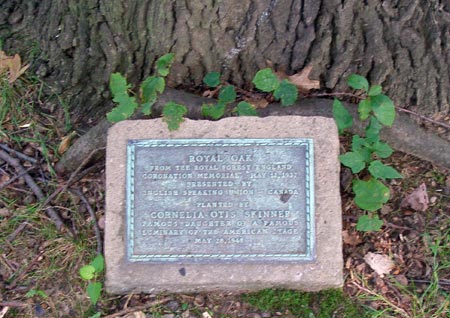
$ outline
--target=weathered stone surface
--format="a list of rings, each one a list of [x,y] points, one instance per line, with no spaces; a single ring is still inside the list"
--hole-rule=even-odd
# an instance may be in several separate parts
[[[105,255],[107,268],[106,277],[106,289],[112,293],[170,291],[177,292],[216,290],[255,290],[270,287],[289,288],[313,291],[341,286],[343,281],[342,268],[341,221],[341,212],[339,188],[339,164],[337,158],[339,150],[336,127],[333,120],[320,117],[309,117],[288,116],[262,118],[244,117],[223,119],[217,122],[186,120],[176,132],[169,132],[166,125],[161,119],[142,121],[125,121],[117,124],[110,129],[108,137],[106,181],[107,185],[106,202]],[[297,261],[278,259],[243,260],[235,261],[215,259],[205,263],[194,259],[184,259],[173,261],[133,261],[127,256],[127,246],[129,242],[127,235],[127,199],[127,150],[128,140],[153,139],[246,139],[312,138],[314,150],[315,236],[314,260]],[[150,249],[152,255],[156,251]],[[161,158],[162,165],[165,158]]]

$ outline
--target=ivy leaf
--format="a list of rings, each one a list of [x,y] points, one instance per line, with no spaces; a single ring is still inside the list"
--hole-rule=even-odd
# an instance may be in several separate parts
[[[296,86],[287,80],[285,78],[280,84],[278,88],[274,91],[274,97],[279,100],[280,98],[282,106],[288,106],[292,105],[297,101],[298,95],[298,91]]]
[[[351,74],[347,80],[348,85],[354,89],[363,89],[367,92],[369,89],[369,84],[366,78],[362,76],[355,74]]]
[[[236,93],[234,86],[230,85],[227,86],[222,88],[221,89],[219,93],[218,102],[221,103],[226,104],[234,102],[236,99],[237,94]]]
[[[366,128],[366,137],[367,141],[371,142],[375,142],[379,140],[379,134],[382,127],[378,120],[373,116],[371,116],[369,125]]]
[[[91,265],[86,265],[82,267],[81,267],[79,271],[80,277],[84,280],[90,280],[94,278],[95,272],[95,267]]]
[[[92,304],[94,305],[97,303],[101,293],[102,287],[102,283],[98,282],[92,282],[88,284],[87,289],[87,293],[90,299]]]
[[[379,160],[375,160],[369,165],[368,169],[372,176],[376,178],[383,179],[387,179],[402,178],[402,175],[395,169],[389,166],[385,165],[380,161]]]
[[[370,162],[371,160],[371,156],[372,152],[370,148],[368,147],[367,142],[365,138],[362,138],[358,135],[354,135],[352,139],[352,151],[360,154],[365,162]]]
[[[159,74],[164,77],[168,75],[170,70],[171,65],[173,61],[175,54],[173,53],[167,53],[159,58],[156,62],[156,69]]]
[[[344,154],[339,156],[339,160],[343,165],[348,167],[352,169],[352,173],[357,173],[364,169],[365,165],[365,162],[363,156],[357,152],[348,152]]]
[[[130,86],[127,82],[125,77],[122,74],[118,73],[112,73],[110,77],[109,87],[113,97],[124,95],[128,95],[128,90]]]
[[[368,92],[368,96],[374,96],[378,95],[382,93],[382,87],[379,85],[374,85],[372,86],[371,86]]]
[[[238,104],[236,109],[238,116],[258,116],[258,114],[254,106],[247,102],[243,101],[239,103]]]
[[[267,92],[272,92],[277,89],[280,85],[280,81],[270,68],[266,68],[261,70],[257,72],[252,82],[255,84],[256,88],[262,91]]]
[[[171,131],[176,130],[178,129],[180,125],[184,120],[183,116],[187,113],[187,109],[185,106],[172,102],[168,102],[168,103],[164,105],[162,115],[163,115],[163,119],[168,125],[168,129]]]
[[[382,225],[383,225],[383,221],[379,219],[378,215],[370,216],[366,215],[362,215],[358,220],[356,228],[359,231],[367,232],[374,231],[378,231],[380,230]]]
[[[380,122],[381,123],[386,126],[391,127],[395,119],[395,107],[391,99],[387,96],[383,94],[372,96],[372,108],[375,115]]]
[[[390,194],[390,190],[382,183],[374,178],[372,178],[367,181],[359,180],[354,180],[353,185],[353,191],[355,194],[355,204],[362,209],[370,211],[375,211],[379,209],[389,200]]]
[[[95,271],[97,274],[102,272],[104,269],[104,257],[100,254],[98,254],[93,260],[90,264],[90,265],[94,267]]]
[[[209,104],[203,104],[201,110],[202,108],[202,115],[206,117],[209,117],[216,120],[222,118],[225,112],[225,107],[226,105],[222,103],[218,103],[213,105]]]
[[[208,86],[213,88],[217,87],[220,83],[220,73],[218,72],[211,72],[207,74],[206,75],[203,79],[203,82]]]
[[[163,77],[155,76],[150,76],[143,81],[141,86],[142,98],[142,112],[146,115],[151,115],[151,106],[155,103],[157,99],[158,93],[163,93],[165,86],[165,81]]]
[[[336,122],[339,132],[341,135],[346,128],[350,128],[353,124],[353,119],[349,112],[348,111],[339,100],[335,98],[333,104],[333,116]]]
[[[128,119],[134,112],[137,107],[137,104],[134,97],[124,96],[120,99],[114,99],[115,101],[118,100],[120,104],[116,107],[111,110],[111,112],[107,113],[107,120],[112,123],[115,123],[124,120]]]
[[[113,96],[113,101],[119,105],[112,109],[107,115],[107,120],[113,123],[121,121],[129,118],[134,112],[138,105],[136,102],[134,97],[129,96],[128,91],[130,87],[125,78],[119,73],[113,73],[110,78],[110,82],[109,84],[111,92]]]
[[[358,105],[358,111],[360,120],[362,121],[366,120],[369,116],[371,111],[372,111],[372,107],[371,103],[370,98],[366,98],[368,99],[361,100]]]
[[[393,152],[393,149],[387,144],[383,142],[379,141],[377,141],[377,142],[373,144],[373,149],[376,155],[381,158],[387,158],[391,156]]]

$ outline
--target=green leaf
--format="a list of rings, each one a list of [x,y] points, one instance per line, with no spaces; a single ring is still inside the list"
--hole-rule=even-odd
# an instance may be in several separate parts
[[[347,80],[348,85],[354,89],[363,89],[367,92],[369,89],[369,84],[366,78],[362,76],[355,74],[351,74]]]
[[[123,99],[120,99],[120,104],[116,107],[111,110],[111,112],[107,113],[107,120],[112,123],[115,123],[120,121],[125,120],[132,116],[134,112],[137,107],[137,104],[134,97],[123,97]]]
[[[217,87],[220,83],[220,75],[222,75],[218,72],[211,72],[207,74],[206,75],[203,79],[203,81],[207,86],[212,87]]]
[[[155,103],[157,99],[158,93],[163,93],[165,86],[165,81],[163,77],[155,76],[150,76],[143,81],[141,86],[142,98],[142,112],[146,115],[151,115],[151,106]]]
[[[382,93],[382,87],[379,85],[374,85],[370,87],[368,94],[370,96],[374,96],[378,95]]]
[[[101,312],[98,312],[93,315],[88,318],[101,318]]]
[[[129,118],[134,112],[138,106],[136,102],[134,97],[129,96],[128,91],[129,87],[131,87],[127,83],[125,78],[119,73],[113,73],[110,78],[110,89],[113,96],[113,101],[119,105],[112,109],[107,115],[107,120],[113,123],[121,121]]]
[[[171,65],[173,61],[175,54],[173,53],[167,53],[159,58],[156,62],[156,69],[159,74],[164,77],[168,75],[170,70]]]
[[[373,145],[373,149],[376,155],[381,158],[387,158],[391,156],[393,152],[393,149],[387,144],[383,142],[379,141],[378,141]]]
[[[30,289],[25,295],[25,297],[30,298],[35,297],[33,296],[38,296],[44,299],[47,299],[48,297],[48,296],[44,291],[36,289]]]
[[[256,88],[262,91],[267,92],[272,92],[276,90],[280,85],[280,81],[270,68],[266,68],[261,70],[257,72],[252,82],[255,84]]]
[[[395,107],[391,99],[385,95],[382,94],[371,97],[372,101],[372,108],[375,115],[380,122],[381,123],[386,126],[392,126],[395,119]]]
[[[383,221],[379,219],[378,215],[373,215],[375,216],[371,217],[367,215],[362,215],[358,220],[356,228],[359,231],[367,232],[374,231],[378,231],[380,230],[382,225],[383,225]]]
[[[348,167],[352,169],[352,173],[357,173],[364,169],[365,165],[364,158],[359,153],[355,152],[348,152],[344,154],[339,156],[339,160],[343,165]]]
[[[104,269],[104,259],[103,255],[99,254],[93,259],[93,261],[89,264],[92,265],[94,267],[95,271],[97,274],[102,272]]]
[[[79,271],[80,277],[85,280],[90,280],[94,278],[95,274],[95,267],[91,265],[86,265],[82,267],[81,267]]]
[[[358,135],[354,135],[352,138],[352,151],[360,154],[365,162],[370,162],[371,160],[371,156],[372,152],[370,148],[368,147],[367,142],[365,138],[362,138]]]
[[[387,179],[402,178],[402,175],[395,169],[389,166],[385,165],[380,161],[379,160],[375,160],[369,165],[368,169],[372,176],[376,178],[383,179]]]
[[[353,124],[353,119],[349,112],[348,111],[339,100],[335,98],[333,104],[333,116],[336,122],[339,132],[341,135],[346,128],[350,128]]]
[[[109,87],[113,97],[123,95],[128,95],[128,90],[130,86],[131,85],[127,84],[126,78],[119,73],[112,73],[110,77]]]
[[[219,93],[218,102],[219,103],[227,104],[235,101],[237,95],[234,86],[230,85],[227,86],[222,88],[221,88]]]
[[[367,141],[371,142],[375,142],[379,140],[379,134],[382,127],[378,120],[373,116],[371,116],[369,125],[366,128],[366,137]]]
[[[298,90],[296,86],[287,80],[285,78],[280,84],[278,88],[274,91],[274,97],[278,100],[282,99],[281,100],[282,107],[283,106],[288,106],[292,105],[297,101],[298,95]]]
[[[362,121],[366,120],[369,116],[371,111],[372,111],[372,107],[371,103],[370,98],[366,98],[368,99],[361,100],[358,105],[358,111],[360,120]]]
[[[224,114],[226,105],[222,103],[212,104],[203,104],[201,109],[202,111],[203,116],[208,117],[209,117],[216,120],[221,118]]]
[[[90,299],[92,304],[94,305],[97,303],[101,293],[102,287],[102,283],[98,282],[92,282],[88,284],[87,289],[87,293]]]
[[[258,116],[258,114],[254,106],[247,102],[243,101],[239,103],[238,104],[236,109],[238,116]]]
[[[362,209],[370,211],[375,211],[379,209],[389,200],[390,194],[390,190],[382,183],[374,178],[372,178],[367,181],[359,180],[354,180],[353,185],[353,191],[355,194],[355,204]]]
[[[168,124],[168,129],[171,131],[176,130],[178,129],[180,125],[184,120],[183,116],[187,113],[187,109],[185,106],[172,102],[168,102],[168,103],[164,105],[162,113],[164,121]]]

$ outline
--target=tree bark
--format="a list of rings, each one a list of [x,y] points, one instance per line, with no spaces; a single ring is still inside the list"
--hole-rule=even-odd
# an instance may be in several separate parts
[[[387,0],[383,1],[337,0],[191,0],[187,1],[149,0],[102,0],[98,1],[88,0],[0,0],[0,36],[4,41],[4,49],[36,54],[35,46],[41,50],[32,68],[58,93],[62,95],[68,104],[74,120],[79,123],[93,117],[101,117],[112,107],[108,86],[109,75],[114,72],[120,72],[128,77],[131,82],[138,83],[151,73],[155,59],[169,51],[177,55],[169,79],[171,86],[190,88],[200,85],[203,77],[209,71],[221,71],[225,80],[248,89],[255,72],[266,66],[268,59],[276,67],[290,74],[296,73],[308,65],[313,65],[313,78],[320,79],[322,88],[328,90],[346,90],[345,78],[353,72],[368,77],[372,83],[383,85],[396,104],[428,115],[439,112],[448,113],[450,109],[450,51],[449,47],[450,29],[450,3],[443,0]]]

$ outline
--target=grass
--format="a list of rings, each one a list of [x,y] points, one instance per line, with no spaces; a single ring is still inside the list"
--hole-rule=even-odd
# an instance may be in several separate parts
[[[294,317],[317,318],[341,317],[344,318],[362,318],[367,317],[363,309],[349,298],[340,290],[328,290],[315,293],[310,293],[287,290],[279,290],[267,289],[260,292],[244,295],[242,299],[261,310],[272,313],[279,312],[286,314],[290,313]]]

